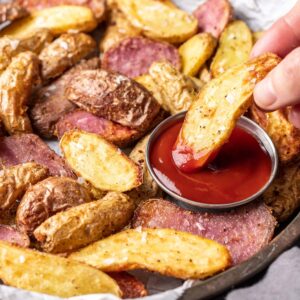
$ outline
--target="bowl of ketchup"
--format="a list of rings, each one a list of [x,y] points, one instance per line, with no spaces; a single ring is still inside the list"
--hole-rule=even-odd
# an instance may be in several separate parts
[[[238,121],[229,139],[218,152],[215,158],[205,167],[189,173],[181,171],[177,166],[172,155],[172,151],[185,117],[185,112],[170,117],[158,125],[152,133],[147,146],[146,155],[146,160],[147,166],[151,175],[160,187],[169,195],[179,201],[194,207],[206,209],[227,209],[245,204],[258,198],[270,185],[275,177],[278,166],[278,158],[275,146],[270,138],[262,128],[246,117],[241,117]]]

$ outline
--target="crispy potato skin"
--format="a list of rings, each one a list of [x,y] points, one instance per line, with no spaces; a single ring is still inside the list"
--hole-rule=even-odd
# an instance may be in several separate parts
[[[75,5],[86,6],[90,8],[93,12],[94,15],[98,22],[100,22],[104,19],[105,15],[106,7],[106,1],[104,0],[16,0],[16,2],[31,11],[38,10],[55,6],[64,5]]]
[[[253,104],[250,109],[250,113],[251,119],[260,125],[268,134],[271,138],[275,145],[278,152],[279,157],[281,164],[287,164],[296,160],[297,160],[300,152],[300,130],[294,127],[292,123],[290,123],[288,119],[288,115],[289,109],[287,108],[279,110],[272,112],[265,112],[261,111],[258,107]]]
[[[92,201],[88,191],[76,181],[67,177],[50,177],[30,187],[24,195],[18,207],[16,217],[17,228],[31,236],[35,228],[36,228],[48,218],[57,213],[78,205]]]
[[[121,292],[116,282],[106,274],[94,268],[65,258],[19,247],[0,241],[0,278],[7,285],[27,290],[56,296],[66,298],[85,294],[110,293],[121,297]]]
[[[8,133],[10,134],[23,133],[28,133],[32,131],[31,124],[27,114],[27,105],[33,86],[39,79],[39,61],[36,55],[31,52],[22,52],[13,58],[6,70],[0,75],[0,116]]]
[[[63,117],[66,114],[75,110],[76,106],[65,98],[65,90],[69,82],[77,71],[81,70],[96,69],[100,67],[100,61],[97,57],[86,60],[83,60],[63,74],[53,82],[38,89],[32,96],[32,103],[29,111],[29,115],[34,129],[41,137],[48,139],[54,137],[55,126],[59,119]]]
[[[72,253],[69,258],[86,263],[106,272],[140,269],[145,269],[166,275],[184,279],[201,279],[206,278],[226,269],[231,263],[231,258],[227,249],[219,243],[194,235],[184,232],[168,229],[128,229],[92,244],[76,252]],[[202,254],[198,256],[194,256],[197,251]],[[123,255],[126,250],[126,256]]]
[[[235,125],[237,119],[249,108],[252,103],[251,97],[255,84],[261,80],[279,63],[280,59],[278,56],[269,53],[250,60],[243,64],[233,67],[223,74],[208,83],[201,91],[197,98],[192,104],[186,115],[184,122],[177,141],[176,155],[185,155],[185,162],[181,164],[179,160],[178,163],[182,169],[190,170],[201,167],[209,160],[211,154],[218,150],[228,139]],[[203,138],[199,139],[200,135]]]
[[[146,147],[150,136],[148,134],[147,136],[137,143],[137,144],[132,150],[129,156],[135,163],[139,164],[143,172],[143,181],[141,185],[127,193],[135,202],[136,207],[141,201],[151,198],[159,196],[162,192],[161,190],[152,177],[149,172],[146,165],[146,161],[145,157]]]
[[[182,60],[183,68],[183,74],[190,76],[196,76],[200,69],[205,63],[213,54],[214,51],[217,44],[216,40],[211,34],[207,33],[201,33],[194,36],[180,46],[179,51]]]
[[[72,34],[63,34],[53,42],[44,48],[40,53],[39,58],[42,64],[42,68],[41,70],[43,79],[46,80],[52,79],[59,76],[67,69],[71,67],[90,54],[96,50],[96,43],[93,38],[86,34],[82,33],[76,33]]]
[[[5,36],[0,39],[0,72],[4,71],[11,61],[13,57],[20,53],[25,51],[29,51],[33,52],[37,54],[49,43],[53,41],[53,36],[48,29],[41,29],[36,31],[33,35],[23,39],[16,39]]]
[[[15,3],[1,3],[0,6],[0,23],[2,23],[8,21],[12,21],[25,17],[29,15],[29,13],[26,8],[23,7]]]
[[[76,173],[97,188],[106,191],[114,191],[123,192],[128,191],[138,186],[142,183],[142,172],[139,166],[130,159],[119,149],[99,135],[82,131],[74,130],[75,131],[66,132],[60,142],[60,147],[67,162]]]
[[[120,230],[130,222],[134,211],[134,203],[130,198],[123,194],[114,192],[110,192],[102,199],[78,206],[70,209],[64,212],[59,213],[48,219],[37,228],[34,232],[34,236],[41,244],[42,249],[47,252],[58,253],[69,252],[108,236]]]
[[[13,167],[7,168],[1,171],[0,178],[0,210],[6,210],[10,208],[16,204],[16,200],[20,199],[28,188],[32,185],[45,178],[48,174],[48,170],[47,168],[35,163],[27,163],[19,165]]]
[[[11,244],[13,244],[26,248],[30,246],[30,241],[29,237],[25,234],[19,231],[15,228],[14,227],[1,224],[0,225],[0,241],[5,241]]]
[[[237,20],[230,23],[225,29],[221,35],[218,48],[216,54],[213,59],[210,67],[213,77],[217,77],[229,68],[247,61],[249,57],[253,45],[252,34],[246,23],[240,20]]]
[[[262,196],[262,198],[266,204],[270,207],[274,215],[279,222],[283,222],[288,220],[300,207],[300,162],[294,162],[293,164],[280,166],[277,176],[265,193]]]
[[[171,43],[181,43],[187,40],[197,32],[197,27],[198,23],[195,17],[175,7],[172,7],[162,1],[148,0],[118,0],[117,2],[118,6],[126,16],[133,26],[141,30],[145,36],[155,39],[162,40]]]
[[[48,28],[55,36],[72,31],[81,32],[89,32],[93,30],[97,27],[97,22],[92,12],[89,8],[85,7],[69,5],[62,5],[60,6],[56,6],[37,11],[33,11],[31,15],[20,20],[15,21],[14,23],[2,30],[0,36],[5,36],[5,35],[17,38],[22,38],[30,36],[38,29],[44,28]]]
[[[160,106],[150,93],[142,86],[136,82],[124,76],[101,69],[102,70],[83,71],[76,74],[70,82],[66,92],[67,99],[77,105],[81,108],[96,115],[107,119],[128,127],[133,128],[139,131],[146,131],[149,127],[159,112]]]

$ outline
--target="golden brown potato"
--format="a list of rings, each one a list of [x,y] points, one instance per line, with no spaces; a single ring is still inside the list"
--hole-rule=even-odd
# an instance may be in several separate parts
[[[30,36],[38,29],[45,28],[49,29],[55,36],[72,31],[81,32],[89,32],[96,28],[97,24],[96,20],[93,15],[92,11],[86,7],[67,5],[61,5],[37,11],[32,12],[30,16],[17,21],[7,27],[1,32],[0,36],[5,36],[5,35],[17,38],[22,38]]]
[[[81,261],[104,271],[117,271],[139,269],[145,269],[166,275],[184,279],[202,279],[213,275],[227,268],[231,263],[231,258],[227,249],[219,243],[191,234],[170,229],[129,229],[92,244],[76,252],[72,253],[69,257],[75,260]],[[201,255],[195,255],[195,253],[201,253]]]
[[[186,115],[183,125],[177,140],[176,151],[172,154],[178,156],[179,160],[175,160],[180,168],[187,171],[199,168],[206,164],[214,153],[226,142],[235,126],[237,119],[248,109],[252,102],[251,96],[256,83],[263,79],[281,60],[278,56],[269,53],[262,55],[247,62],[231,68],[221,75],[208,83],[202,90],[197,98],[192,104]]]
[[[156,62],[152,64],[149,70],[149,75],[144,75],[135,79],[143,85],[150,91],[151,91],[156,100],[161,104],[164,109],[172,114],[175,114],[184,111],[188,109],[195,98],[198,91],[198,86],[195,85],[194,81],[189,78],[185,76],[181,73],[168,62]]]
[[[141,30],[145,36],[156,39],[166,41],[172,43],[180,43],[185,41],[194,35],[197,31],[197,27],[198,23],[195,17],[175,7],[172,7],[160,1],[150,0],[117,0],[118,6],[126,16],[133,26]]]
[[[120,230],[129,223],[132,217],[135,207],[133,202],[130,198],[123,194],[114,192],[110,192],[102,199],[78,206],[57,214],[48,219],[37,228],[34,232],[34,236],[41,244],[42,249],[47,252],[56,253],[60,253],[69,252],[87,245],[98,240],[106,237]]]
[[[120,290],[116,282],[106,274],[94,268],[78,262],[61,257],[19,247],[7,244],[7,243],[0,241],[0,278],[7,285],[27,290],[66,298],[80,295],[102,293],[110,293],[117,296],[121,296]]]
[[[300,166],[299,162],[294,162],[293,164],[289,165],[280,166],[277,176],[265,193],[262,196],[262,198],[267,205],[272,209],[273,214],[279,222],[284,222],[296,212],[300,206]]]
[[[231,67],[247,61],[249,57],[253,44],[252,38],[252,34],[245,22],[238,20],[230,23],[225,29],[221,35],[219,43],[219,47],[214,57],[210,68],[212,73],[215,78]]]
[[[162,191],[157,184],[150,174],[147,168],[145,155],[146,149],[147,144],[150,136],[148,135],[142,139],[132,150],[129,156],[135,163],[139,164],[143,172],[143,180],[142,184],[138,187],[128,192],[129,197],[135,201],[136,207],[141,201],[161,195]]]
[[[92,201],[89,192],[75,180],[67,177],[50,177],[28,188],[21,201],[18,207],[16,217],[16,222],[19,229],[31,236],[36,227],[37,227],[47,219],[57,213],[78,205]]]
[[[38,54],[46,44],[50,43],[53,39],[53,35],[46,29],[41,29],[36,31],[33,35],[27,38],[22,39],[18,39],[12,38],[5,36],[0,39],[0,72],[4,71],[11,61],[13,57],[22,52],[27,51],[31,51]]]
[[[200,71],[199,76],[199,78],[204,84],[207,83],[212,80],[212,76],[211,72],[207,66],[206,64],[205,64]]]
[[[140,167],[131,160],[120,150],[100,136],[95,134],[76,130],[65,133],[60,142],[61,149],[67,162],[76,173],[97,188],[106,191],[116,191],[123,192],[128,191],[138,186],[142,183],[142,175]]]
[[[48,175],[48,171],[45,167],[33,162],[31,163],[27,163],[8,168],[3,169],[0,173],[0,210],[6,210],[10,208],[15,205],[16,201],[20,199],[28,188],[32,185],[43,179]]]
[[[192,37],[179,47],[179,53],[181,57],[183,66],[183,74],[190,76],[194,76],[198,73],[200,69],[205,63],[212,55],[216,46],[216,40],[211,34],[207,33],[201,33]]]
[[[86,181],[82,178],[79,179],[83,181],[81,184],[83,186],[88,190],[92,198],[92,199],[97,200],[103,198],[107,193],[107,191],[105,191],[95,188],[93,185]]]
[[[268,134],[270,136],[276,147],[281,163],[285,164],[293,161],[298,159],[300,151],[300,130],[294,127],[292,123],[289,122],[288,117],[288,113],[289,109],[283,109],[272,112],[264,112],[260,110],[256,105],[252,105],[250,110],[250,114],[251,118],[263,128]]]
[[[12,21],[25,17],[29,15],[29,13],[26,8],[23,7],[15,3],[0,3],[0,23],[2,23],[8,21]]]
[[[70,33],[62,35],[42,50],[39,56],[40,61],[41,59],[42,67],[41,72],[44,80],[52,79],[59,76],[67,69],[71,67],[90,54],[96,50],[96,43],[92,37],[86,34],[82,33]]]
[[[6,69],[0,76],[0,116],[4,124],[5,128],[9,134],[24,133],[32,132],[31,124],[27,114],[27,105],[33,86],[39,79],[39,61],[37,57],[34,53],[27,51],[29,52],[23,52],[14,57],[9,65]]]

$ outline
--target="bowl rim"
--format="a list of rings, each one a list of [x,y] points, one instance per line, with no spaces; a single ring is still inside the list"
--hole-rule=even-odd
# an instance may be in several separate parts
[[[181,205],[189,209],[222,210],[229,209],[243,205],[258,199],[259,196],[264,193],[274,180],[278,170],[279,161],[277,151],[273,142],[267,133],[257,124],[255,122],[244,116],[240,117],[237,122],[237,126],[243,129],[254,137],[263,147],[269,155],[271,160],[271,172],[268,180],[256,193],[244,199],[232,203],[222,204],[218,204],[198,202],[188,199],[179,195],[172,191],[162,183],[156,175],[152,167],[150,160],[150,156],[151,148],[155,140],[168,128],[179,120],[185,117],[186,111],[169,117],[159,124],[151,133],[146,148],[146,165],[151,176],[162,190],[177,201],[179,205]]]

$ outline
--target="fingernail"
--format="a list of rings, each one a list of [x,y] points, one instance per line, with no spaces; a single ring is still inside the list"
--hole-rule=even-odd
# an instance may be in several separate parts
[[[272,108],[272,104],[273,106],[277,100],[277,99],[270,75],[263,80],[256,85],[254,92],[254,98],[257,105],[262,108],[267,110]]]

